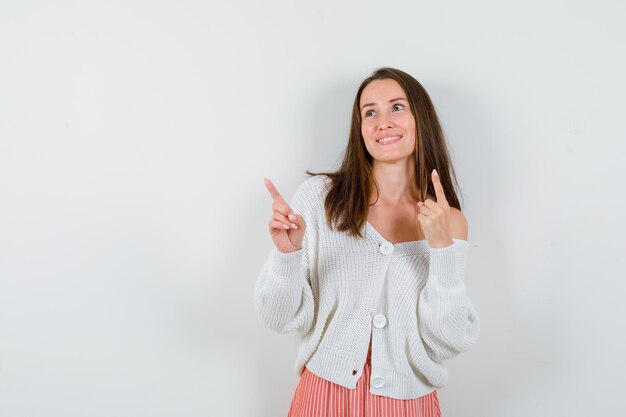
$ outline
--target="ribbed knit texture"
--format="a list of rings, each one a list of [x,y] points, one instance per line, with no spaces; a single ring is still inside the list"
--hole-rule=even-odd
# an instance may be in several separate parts
[[[418,398],[404,400],[375,395],[370,392],[371,364],[371,358],[366,363],[360,378],[357,382],[355,389],[346,388],[319,377],[305,367],[298,383],[286,417],[441,417],[441,410],[437,390]]]
[[[330,179],[321,175],[308,178],[299,185],[290,203],[294,212],[303,216],[307,226],[301,250],[290,253],[282,253],[273,247],[256,280],[254,299],[255,307],[262,324],[279,333],[297,331],[302,337],[294,368],[297,375],[301,376],[305,366],[316,375],[347,388],[355,389],[367,357],[370,334],[372,338],[371,393],[398,399],[418,398],[446,385],[449,376],[442,362],[466,351],[477,342],[480,329],[479,319],[465,288],[464,274],[469,245],[466,240],[454,239],[449,247],[431,248],[425,240],[392,244],[367,222],[363,239],[329,229],[323,206]],[[384,315],[386,324],[377,327],[372,323],[376,315]]]

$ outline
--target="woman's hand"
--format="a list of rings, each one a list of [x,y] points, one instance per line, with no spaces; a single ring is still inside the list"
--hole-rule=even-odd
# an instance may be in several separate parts
[[[430,247],[435,248],[441,248],[449,246],[453,244],[450,222],[451,210],[444,193],[444,190],[436,170],[431,173],[436,195],[436,202],[428,199],[424,202],[417,202],[419,212],[418,219],[424,232],[427,241]]]
[[[273,202],[272,206],[273,214],[269,223],[269,232],[276,247],[280,252],[287,253],[293,252],[301,249],[306,225],[304,219],[301,215],[296,215],[274,186],[269,179],[265,178],[264,180],[266,187],[272,196]]]

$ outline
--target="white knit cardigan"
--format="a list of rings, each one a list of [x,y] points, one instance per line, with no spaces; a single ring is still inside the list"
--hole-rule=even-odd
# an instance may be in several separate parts
[[[330,179],[324,175],[308,177],[299,185],[290,204],[295,213],[302,215],[307,223],[301,250],[284,254],[273,247],[256,280],[254,294],[255,309],[262,323],[278,333],[299,332],[301,339],[294,370],[299,377],[306,367],[319,377],[353,390],[363,371],[371,333],[372,339],[372,370],[370,378],[370,393],[398,399],[415,399],[447,385],[448,373],[442,362],[466,351],[477,342],[480,326],[479,318],[467,293],[464,281],[464,274],[469,245],[466,240],[454,239],[449,247],[431,248],[425,240],[391,244],[369,222],[364,225],[365,237],[360,239],[329,228],[323,206]]]

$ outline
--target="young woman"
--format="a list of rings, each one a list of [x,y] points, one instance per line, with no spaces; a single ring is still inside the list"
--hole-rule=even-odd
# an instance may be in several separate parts
[[[298,186],[290,205],[285,201],[269,179],[264,180],[273,200],[269,231],[275,245],[257,278],[255,289],[255,307],[263,324],[280,334],[298,330],[302,338],[294,370],[300,377],[289,412],[288,417],[437,416],[441,414],[436,389],[447,385],[447,371],[441,362],[466,351],[477,342],[480,325],[478,316],[466,291],[464,273],[468,250],[468,227],[453,186],[454,172],[440,125],[430,98],[420,83],[407,73],[393,68],[380,68],[362,82],[355,97],[350,134],[343,162],[338,171],[330,173],[313,173]]]

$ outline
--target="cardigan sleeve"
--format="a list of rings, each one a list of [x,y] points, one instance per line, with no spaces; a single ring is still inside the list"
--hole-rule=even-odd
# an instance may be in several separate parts
[[[436,362],[448,359],[468,350],[477,342],[480,330],[480,322],[476,311],[468,295],[464,281],[465,266],[470,244],[466,240],[458,239],[453,239],[453,244],[443,248],[430,248],[430,258],[428,278],[419,296],[418,307],[418,321],[420,334],[429,355]]]
[[[306,228],[301,249],[290,253],[282,253],[274,246],[257,276],[254,293],[254,303],[258,317],[265,326],[278,333],[287,333],[297,330],[302,334],[306,334],[312,326],[314,313],[314,299],[311,287],[309,267],[310,249],[317,245],[310,245],[309,240],[314,234],[314,219],[309,208],[311,197],[307,191],[307,185],[311,182],[305,180],[296,191],[290,205],[296,214],[300,214],[305,218]]]

